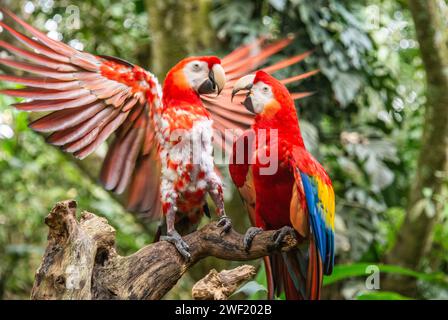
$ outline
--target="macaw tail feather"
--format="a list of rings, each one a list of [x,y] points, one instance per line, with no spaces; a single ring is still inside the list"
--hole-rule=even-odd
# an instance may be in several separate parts
[[[274,300],[275,299],[274,288],[274,283],[272,269],[271,261],[271,257],[265,256],[267,257],[263,257],[263,259],[265,266],[265,270],[267,282],[267,287],[268,297],[266,297],[270,300]]]
[[[275,296],[280,297],[284,291],[287,300],[316,300],[320,299],[320,294],[323,276],[322,267],[322,262],[319,255],[314,241],[310,241],[309,245],[286,252],[273,254],[269,257],[269,261],[266,264],[266,272],[268,280],[268,299],[273,299]]]

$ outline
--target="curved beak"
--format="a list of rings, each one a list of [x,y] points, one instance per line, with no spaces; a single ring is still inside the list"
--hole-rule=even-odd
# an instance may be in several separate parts
[[[214,92],[217,91],[217,95],[219,95],[223,89],[225,85],[226,81],[225,72],[221,65],[219,64],[214,64],[212,68],[209,73],[208,77],[200,86],[198,90],[199,94],[209,94]]]
[[[225,72],[221,64],[214,64],[211,71],[211,77],[209,78],[214,79],[211,81],[214,81],[217,88],[217,94],[219,95],[224,88],[226,81],[226,77]]]
[[[231,101],[233,102],[234,97],[239,91],[244,90],[249,90],[245,99],[242,103],[246,108],[249,112],[255,113],[251,97],[251,93],[250,91],[253,85],[253,82],[255,78],[255,75],[248,75],[239,79],[235,84],[233,88],[232,93]]]
[[[249,90],[252,88],[254,79],[255,79],[255,75],[246,75],[238,80],[234,85],[232,92],[231,102],[232,101],[233,103],[233,99],[234,97],[239,91],[244,90]]]

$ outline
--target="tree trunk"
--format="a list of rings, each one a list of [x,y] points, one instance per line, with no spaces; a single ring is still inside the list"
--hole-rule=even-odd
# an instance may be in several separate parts
[[[210,256],[228,260],[241,261],[256,259],[270,254],[276,250],[288,250],[297,246],[297,240],[289,235],[279,249],[272,240],[275,231],[266,231],[256,236],[249,251],[244,250],[243,236],[232,230],[228,233],[223,235],[216,222],[209,223],[201,229],[184,237],[190,248],[191,257],[189,261],[185,260],[169,242],[162,241],[146,246],[130,256],[124,257],[117,254],[115,247],[115,231],[105,219],[88,212],[82,212],[79,223],[76,218],[76,201],[63,201],[55,206],[45,220],[49,227],[48,244],[41,265],[37,271],[31,297],[37,299],[160,299],[170,290],[187,270],[201,259]],[[239,283],[241,276],[233,280],[226,279],[229,289],[223,293],[228,295],[235,288],[229,284]],[[234,271],[223,272],[228,276]]]
[[[151,55],[152,59],[151,64],[151,70],[159,79],[163,79],[169,69],[182,59],[190,55],[198,55],[204,50],[211,47],[213,43],[214,35],[209,23],[209,12],[211,8],[211,0],[186,0],[182,1],[172,0],[147,0],[146,5],[149,18],[150,32],[152,39]]]
[[[431,247],[434,226],[439,218],[447,200],[448,145],[448,33],[444,15],[438,0],[409,0],[409,7],[414,21],[422,57],[426,71],[427,93],[427,100],[425,112],[423,136],[416,174],[410,191],[407,212],[403,225],[393,248],[386,258],[387,263],[400,265],[414,269],[419,268],[422,259]],[[384,283],[388,288],[410,296],[416,296],[416,281],[409,279],[387,278]]]

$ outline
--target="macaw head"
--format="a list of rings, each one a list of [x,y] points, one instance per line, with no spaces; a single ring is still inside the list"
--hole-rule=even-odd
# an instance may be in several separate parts
[[[223,89],[226,81],[225,73],[219,58],[214,56],[203,56],[201,57],[190,57],[182,60],[171,69],[167,75],[165,83],[172,86],[181,91],[188,91],[192,90],[199,94],[206,94],[215,93],[219,94]]]
[[[272,117],[279,111],[286,108],[293,110],[294,106],[293,101],[286,87],[279,81],[264,71],[259,71],[254,74],[243,77],[236,82],[233,88],[232,95],[232,99],[240,90],[249,90],[243,103],[247,110],[258,115]]]

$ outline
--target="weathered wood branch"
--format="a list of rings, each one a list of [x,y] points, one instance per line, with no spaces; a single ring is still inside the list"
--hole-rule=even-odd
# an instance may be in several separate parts
[[[243,265],[230,270],[223,270],[219,272],[213,269],[203,278],[194,285],[192,289],[192,297],[197,300],[227,300],[229,296],[235,292],[242,284],[253,277],[256,273],[255,267],[250,265]]]
[[[76,201],[65,201],[56,204],[44,222],[49,226],[48,244],[41,265],[37,271],[31,297],[35,299],[160,299],[171,289],[186,271],[198,261],[208,256],[213,256],[221,259],[242,261],[256,259],[267,255],[276,250],[288,250],[298,245],[295,238],[288,236],[281,248],[276,248],[272,240],[273,231],[262,232],[255,237],[250,251],[246,252],[243,247],[243,236],[232,230],[228,234],[221,235],[221,230],[214,221],[184,238],[190,247],[191,253],[190,261],[184,260],[170,243],[163,241],[148,245],[131,255],[124,257],[117,254],[115,246],[115,230],[105,219],[88,212],[82,212],[79,222],[76,218]]]

